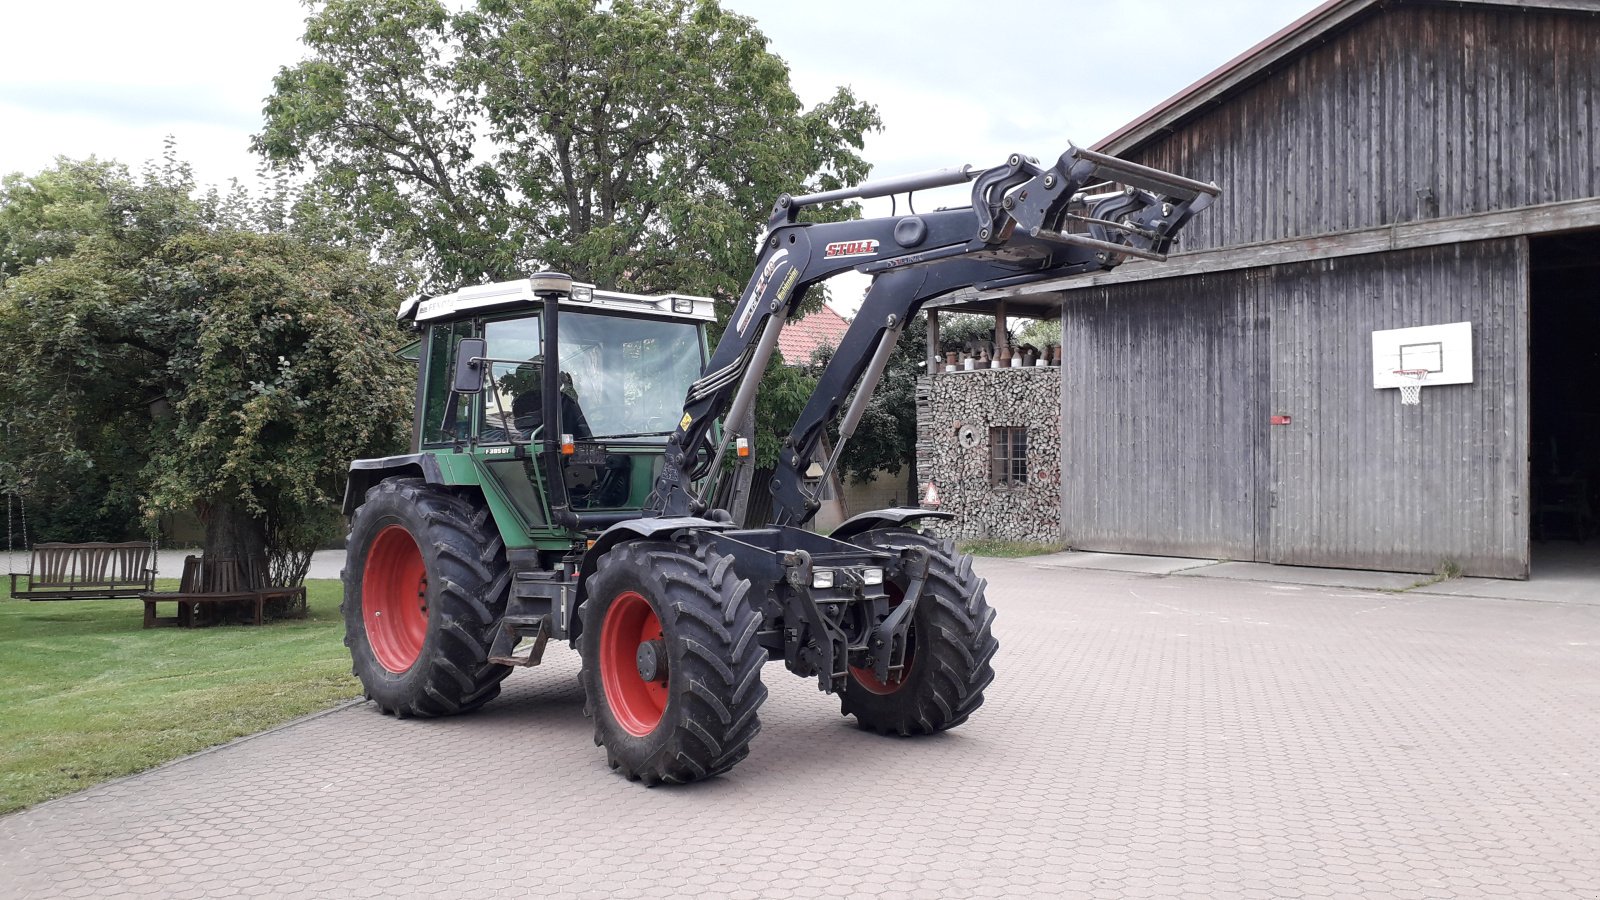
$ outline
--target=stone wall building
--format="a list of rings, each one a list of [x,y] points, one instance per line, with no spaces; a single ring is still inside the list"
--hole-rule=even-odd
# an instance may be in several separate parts
[[[944,372],[921,376],[918,385],[918,425],[917,468],[925,492],[931,483],[942,509],[956,514],[954,521],[936,523],[934,530],[949,537],[1054,542],[1061,531],[1060,472],[1060,369],[1049,367]]]

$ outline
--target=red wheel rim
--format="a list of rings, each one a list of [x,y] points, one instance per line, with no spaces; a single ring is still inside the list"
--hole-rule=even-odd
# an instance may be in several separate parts
[[[368,641],[378,662],[391,673],[400,674],[409,670],[419,657],[426,636],[428,616],[426,571],[418,545],[406,529],[398,525],[390,525],[381,530],[368,553],[363,573],[362,604],[363,619]]]
[[[659,618],[646,599],[636,592],[628,591],[617,596],[609,607],[603,623],[600,642],[600,674],[607,703],[619,725],[631,735],[646,736],[658,726],[668,701],[668,691],[664,684],[645,680],[639,673],[638,651],[641,644],[662,638],[663,634]]]
[[[913,622],[907,632],[906,641],[907,645],[903,665],[898,678],[891,674],[888,683],[877,679],[874,669],[852,666],[848,667],[858,686],[873,694],[884,695],[893,694],[905,686],[913,669],[915,654],[915,623]],[[903,590],[897,585],[885,582],[884,588],[890,602],[890,609],[897,607],[904,599]]]

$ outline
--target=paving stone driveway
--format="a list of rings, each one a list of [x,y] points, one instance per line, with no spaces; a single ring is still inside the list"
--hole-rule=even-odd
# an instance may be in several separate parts
[[[645,789],[612,775],[591,743],[570,651],[553,651],[544,668],[512,677],[505,696],[477,715],[442,721],[394,721],[360,705],[0,820],[0,893],[9,896],[365,896],[804,897],[1220,896],[1237,897],[1600,897],[1600,607],[1429,596],[1039,568],[1022,561],[983,561],[1002,645],[988,702],[967,725],[940,737],[905,740],[865,735],[838,716],[836,703],[774,665],[765,670],[772,689],[752,756],[728,776],[684,789]]]

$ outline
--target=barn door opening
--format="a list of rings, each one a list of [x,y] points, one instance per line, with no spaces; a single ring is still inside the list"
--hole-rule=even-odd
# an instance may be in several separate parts
[[[1589,574],[1600,578],[1600,389],[1600,270],[1600,230],[1538,238],[1530,241],[1530,451],[1532,567],[1535,577]]]
[[[1273,563],[1427,573],[1453,570],[1484,577],[1521,578],[1528,574],[1526,377],[1528,268],[1522,239],[1503,239],[1364,255],[1278,268],[1273,280],[1270,559]],[[1471,322],[1472,381],[1424,388],[1420,405],[1404,404],[1400,390],[1379,385],[1376,333]]]

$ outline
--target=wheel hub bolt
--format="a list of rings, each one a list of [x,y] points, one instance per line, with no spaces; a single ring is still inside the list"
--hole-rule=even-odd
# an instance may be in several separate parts
[[[636,662],[639,675],[645,682],[665,682],[667,678],[667,657],[664,639],[657,639],[641,643],[636,654]]]

